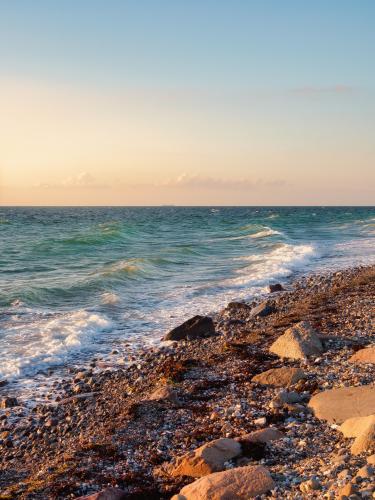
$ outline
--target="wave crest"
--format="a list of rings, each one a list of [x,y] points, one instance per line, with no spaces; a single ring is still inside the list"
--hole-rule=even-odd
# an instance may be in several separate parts
[[[252,263],[237,271],[242,275],[229,281],[233,284],[242,285],[250,283],[259,284],[268,282],[271,279],[289,276],[296,270],[304,266],[308,260],[315,256],[315,248],[311,245],[295,245],[283,243],[276,246],[272,251],[267,254],[261,255],[257,254],[238,258],[238,260],[248,261]]]

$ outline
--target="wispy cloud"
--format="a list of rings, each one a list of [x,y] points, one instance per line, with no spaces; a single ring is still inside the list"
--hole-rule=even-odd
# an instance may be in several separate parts
[[[81,172],[76,175],[68,177],[64,179],[59,182],[52,183],[38,182],[34,187],[49,189],[50,188],[103,188],[108,186],[98,182],[93,175],[88,172]]]
[[[284,181],[280,180],[274,180],[268,181],[260,179],[255,180],[247,178],[227,178],[203,176],[196,174],[191,174],[183,173],[174,178],[165,179],[165,180],[159,183],[155,183],[155,187],[195,188],[218,189],[254,189],[258,187],[275,187],[285,185]]]
[[[292,93],[299,95],[312,96],[326,94],[338,95],[343,94],[348,94],[354,91],[354,87],[349,85],[341,84],[337,84],[330,86],[305,86],[296,88],[292,90]]]

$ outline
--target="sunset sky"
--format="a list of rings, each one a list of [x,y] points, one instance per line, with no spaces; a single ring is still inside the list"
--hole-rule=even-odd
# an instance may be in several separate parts
[[[375,36],[375,2],[371,0],[317,0],[311,1],[281,0],[133,0],[65,0],[61,2],[46,0],[5,0],[0,3],[0,205],[152,205],[163,204],[200,205],[247,205],[346,204],[373,205],[375,200],[375,73],[374,58]]]

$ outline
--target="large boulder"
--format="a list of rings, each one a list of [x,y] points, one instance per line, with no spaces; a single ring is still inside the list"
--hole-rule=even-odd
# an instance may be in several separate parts
[[[181,457],[177,460],[176,464],[171,470],[171,476],[181,476],[200,477],[223,470],[225,462],[241,454],[242,451],[241,446],[238,442],[232,439],[225,438],[221,438],[205,444],[199,448]]]
[[[214,324],[212,318],[197,315],[177,327],[173,329],[165,335],[164,340],[172,340],[177,341],[186,339],[189,340],[210,336],[215,334],[215,329]]]
[[[236,468],[221,472],[211,474],[201,478],[186,486],[181,490],[179,494],[172,497],[172,500],[247,500],[263,494],[273,489],[276,486],[269,472],[265,467],[259,465],[257,466],[249,466]]]
[[[346,420],[353,417],[363,417],[375,413],[375,385],[365,385],[367,386],[346,387],[324,391],[317,394],[310,399],[309,406],[313,411],[316,417],[327,421],[331,423],[341,424]]]
[[[278,387],[288,387],[296,383],[300,380],[306,378],[305,374],[300,368],[286,367],[282,367],[280,368],[276,368],[270,369],[266,371],[256,375],[252,379],[252,381],[260,384],[269,386]]]
[[[77,500],[124,500],[128,497],[126,493],[122,490],[118,488],[110,487],[107,488],[96,493],[90,495],[77,498]]]
[[[308,322],[303,321],[303,322],[298,323],[290,328],[273,343],[270,348],[270,352],[277,355],[282,358],[303,359],[312,355],[318,355],[322,353],[323,347],[317,333]]]
[[[355,353],[349,360],[350,362],[357,363],[362,363],[375,364],[375,346],[371,346],[360,350]]]

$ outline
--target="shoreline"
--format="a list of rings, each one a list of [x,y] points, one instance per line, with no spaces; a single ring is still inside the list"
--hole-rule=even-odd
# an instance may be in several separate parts
[[[307,408],[310,397],[317,392],[345,385],[370,385],[375,377],[367,365],[350,365],[347,360],[354,351],[374,342],[374,328],[375,266],[362,266],[329,273],[311,273],[292,282],[286,291],[268,295],[268,299],[276,311],[264,317],[249,318],[249,310],[233,306],[213,315],[217,335],[209,338],[171,343],[142,352],[139,362],[127,368],[93,373],[88,370],[78,370],[64,385],[64,395],[50,405],[38,404],[29,414],[17,406],[1,410],[0,445],[1,449],[0,498],[73,498],[94,493],[110,485],[120,487],[130,499],[168,499],[194,480],[186,476],[176,477],[170,474],[169,468],[177,458],[211,440],[222,438],[238,438],[265,426],[256,423],[263,419],[283,433],[284,439],[263,447],[256,457],[242,457],[242,462],[228,460],[227,469],[261,463],[269,469],[276,487],[263,498],[319,498],[338,489],[341,479],[336,477],[345,468],[340,466],[328,474],[331,454],[343,450],[344,457],[351,443],[328,424],[314,417]],[[321,356],[301,361],[281,360],[268,352],[269,345],[288,328],[300,321],[309,321],[321,335],[326,350]],[[284,366],[303,369],[307,374],[305,383],[300,386],[298,402],[271,406],[281,390],[253,383],[252,377],[269,369]],[[365,466],[366,458],[353,457],[349,454],[344,466],[351,472]],[[319,477],[320,489],[301,493],[300,484],[314,477]],[[154,391],[166,387],[170,390],[155,398]],[[249,306],[254,307],[260,300],[253,300]]]

